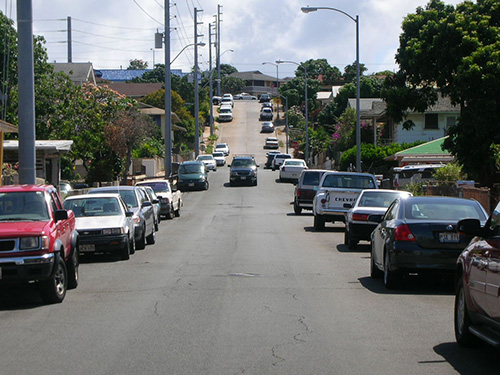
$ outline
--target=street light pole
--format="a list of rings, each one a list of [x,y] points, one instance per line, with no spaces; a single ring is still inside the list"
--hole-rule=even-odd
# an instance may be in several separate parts
[[[285,99],[285,104],[284,108],[285,114],[285,122],[286,140],[286,153],[290,152],[289,151],[289,134],[288,115],[288,101],[287,97],[283,96],[280,96]]]
[[[280,117],[279,112],[280,95],[279,92],[279,68],[278,70],[279,65],[271,62],[264,62],[261,64],[265,65],[267,64],[272,65],[276,67],[276,81],[277,99],[277,103],[278,101],[277,108],[277,119],[278,121]]]
[[[276,63],[277,64],[287,63],[294,64],[298,66],[302,66],[304,70],[305,88],[305,141],[306,145],[305,154],[305,159],[306,163],[309,167],[310,164],[309,159],[309,128],[308,121],[309,123],[308,114],[308,96],[307,91],[308,93],[307,78],[307,70],[306,66],[293,61],[289,61],[277,60]]]
[[[349,14],[339,9],[328,7],[311,7],[307,6],[301,8],[302,12],[307,13],[314,12],[318,10],[330,10],[341,13],[351,19],[356,25],[356,87],[357,85],[356,94],[356,110],[357,114],[356,131],[356,146],[357,150],[356,157],[356,171],[361,173],[361,143],[360,120],[360,75],[359,52],[359,16],[353,17]]]

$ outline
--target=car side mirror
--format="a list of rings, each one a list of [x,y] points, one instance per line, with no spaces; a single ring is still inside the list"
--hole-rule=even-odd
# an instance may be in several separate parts
[[[125,214],[126,217],[133,217],[134,213],[135,212],[130,211],[126,211]]]
[[[67,210],[56,210],[54,214],[54,218],[56,222],[63,220],[68,220],[68,214]]]
[[[368,216],[367,220],[373,222],[379,223],[383,221],[383,219],[384,215],[380,214],[372,214]]]
[[[259,168],[260,166],[260,164],[257,164],[256,167]]]
[[[152,202],[153,204],[157,204],[160,203],[159,199],[153,199]]]
[[[142,203],[142,207],[148,207],[152,206],[152,203],[149,201],[145,201]]]
[[[231,164],[228,164],[227,167],[231,167]]]
[[[480,222],[478,219],[470,218],[466,218],[468,219],[463,219],[457,222],[457,232],[459,232],[463,233],[467,235],[479,236],[483,236],[484,230],[481,226]]]

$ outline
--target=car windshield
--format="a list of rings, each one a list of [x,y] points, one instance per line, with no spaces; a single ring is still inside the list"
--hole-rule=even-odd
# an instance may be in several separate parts
[[[364,189],[375,188],[373,180],[370,176],[347,175],[337,174],[326,175],[323,184],[324,187],[335,188],[349,188]]]
[[[138,186],[145,186],[143,185],[149,186],[152,188],[155,193],[162,192],[169,192],[169,187],[167,183],[165,182],[148,182],[146,183],[142,183]]]
[[[236,159],[238,160],[234,160],[232,164],[233,167],[251,167],[255,165],[254,161],[250,159]]]
[[[217,144],[215,148],[217,149],[220,148],[225,149],[227,146],[224,144]]]
[[[118,216],[123,214],[118,201],[116,198],[109,197],[97,198],[90,197],[80,198],[82,199],[67,199],[63,204],[65,209],[72,210],[76,217],[105,216]]]
[[[179,168],[179,173],[185,174],[196,173],[201,173],[201,166],[197,164],[188,164],[186,165],[181,165]]]
[[[120,195],[127,206],[128,207],[138,208],[138,202],[134,190],[111,189],[107,189],[102,191],[95,189],[96,190],[91,190],[90,194],[91,193],[116,193],[120,194]]]
[[[221,152],[215,152],[212,154],[214,158],[217,157],[224,157],[224,154]]]
[[[402,194],[395,192],[365,192],[360,198],[358,206],[361,207],[376,207],[387,208],[395,199]]]
[[[285,164],[287,166],[292,166],[290,165],[297,166],[305,166],[305,162],[301,161],[286,161]]]
[[[213,156],[211,155],[200,155],[199,157],[198,155],[198,160],[213,160]]]
[[[430,200],[426,202],[421,202],[417,201],[406,206],[405,213],[405,217],[409,219],[426,220],[439,220],[456,221],[467,218],[473,218],[481,220],[485,220],[483,213],[474,201],[466,202],[468,201],[458,202],[455,200],[451,200],[448,202]]]
[[[11,192],[7,193],[0,193],[0,221],[49,221],[49,216],[46,203],[43,192]]]

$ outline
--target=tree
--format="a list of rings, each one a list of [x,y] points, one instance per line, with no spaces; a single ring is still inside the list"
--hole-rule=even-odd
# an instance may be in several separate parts
[[[221,78],[230,74],[238,72],[238,71],[234,66],[227,64],[221,64],[220,66]]]
[[[321,81],[324,85],[333,85],[335,81],[339,80],[342,76],[341,72],[337,67],[333,67],[328,63],[326,59],[310,59],[303,63],[299,67],[296,71],[296,77],[304,77],[304,71],[303,67],[307,68],[307,74],[309,78]]]
[[[140,113],[136,108],[129,108],[118,113],[116,119],[104,127],[105,140],[108,146],[118,155],[125,160],[124,164],[124,168],[122,172],[122,184],[126,185],[127,179],[127,174],[131,164],[132,150],[147,138],[153,135],[156,126],[150,117]]]
[[[236,94],[242,91],[242,90],[246,85],[246,83],[242,78],[224,76],[221,79],[221,88],[222,92],[227,93]]]
[[[154,68],[150,71],[146,71],[141,77],[136,77],[131,80],[131,82],[140,83],[144,83],[159,82],[164,83],[165,81],[165,65],[163,64],[155,64]]]
[[[345,66],[344,71],[343,77],[346,82],[354,82],[356,81],[357,73],[357,66],[355,61],[353,64],[347,65]],[[360,78],[367,70],[367,69],[363,63],[360,63]]]
[[[288,99],[288,107],[297,106],[302,106],[304,109],[305,93],[305,89],[304,76],[302,73],[302,77],[295,77],[290,81],[285,84],[280,86],[280,94]],[[308,77],[307,83],[308,109],[310,114],[316,109],[317,109],[319,105],[316,99],[316,95],[319,90],[320,92],[321,85],[319,81],[315,79],[311,79]]]
[[[148,63],[147,62],[142,60],[143,59],[134,59],[129,61],[129,65],[127,68],[127,70],[142,70],[147,69],[148,65]]]
[[[417,8],[416,13],[408,15],[403,22],[403,32],[400,38],[400,45],[396,57],[400,69],[395,76],[387,80],[383,94],[388,104],[388,113],[397,121],[402,118],[411,110],[422,111],[436,102],[438,95],[449,96],[454,104],[460,105],[460,118],[456,125],[450,127],[444,147],[452,153],[468,175],[487,186],[492,186],[495,181],[496,166],[491,148],[491,144],[500,144],[500,134],[497,127],[500,121],[500,57],[498,52],[500,48],[500,2],[493,0],[479,0],[475,3],[467,1],[454,7],[437,0],[432,0],[426,6]]]

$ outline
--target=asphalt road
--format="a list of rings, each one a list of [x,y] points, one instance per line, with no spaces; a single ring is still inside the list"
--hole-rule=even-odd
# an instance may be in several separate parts
[[[399,291],[386,291],[380,281],[369,278],[369,245],[363,242],[355,252],[343,245],[343,226],[327,224],[325,232],[314,232],[311,214],[293,215],[293,184],[277,182],[278,173],[260,167],[257,187],[228,187],[229,169],[220,167],[209,175],[210,187],[208,191],[186,193],[180,218],[161,222],[156,244],[135,253],[128,262],[104,255],[82,260],[80,286],[67,294],[65,301],[58,305],[44,306],[36,293],[27,288],[0,289],[0,374],[309,374],[498,374],[498,351],[487,346],[464,350],[455,344],[453,332],[453,290],[447,279],[437,282],[411,277]],[[258,102],[236,102],[234,122],[220,126],[221,141],[229,143],[233,153],[253,153],[261,164],[265,162],[264,135],[259,133]]]

